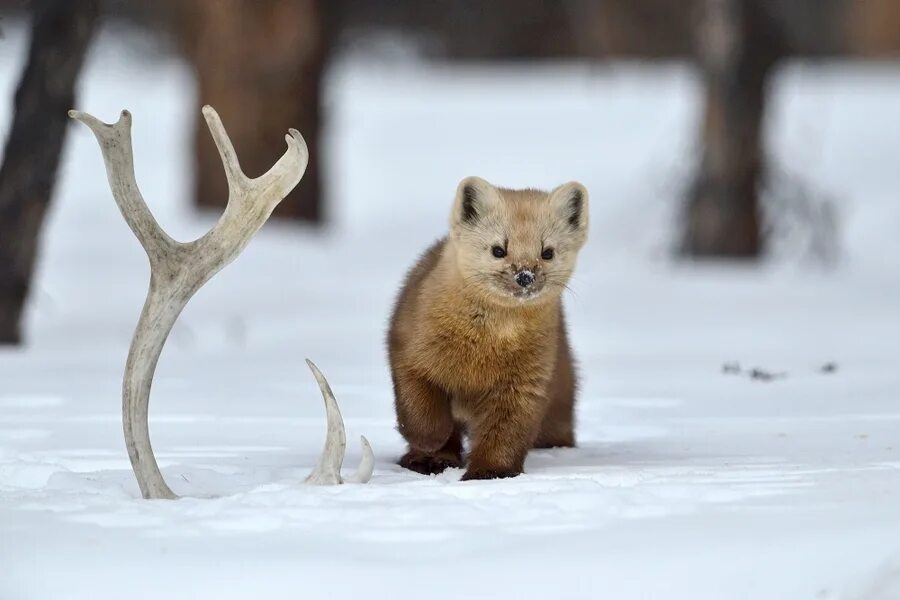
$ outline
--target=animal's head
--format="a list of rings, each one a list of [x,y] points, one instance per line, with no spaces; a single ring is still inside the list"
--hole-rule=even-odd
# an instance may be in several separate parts
[[[512,190],[497,188],[479,177],[468,177],[459,183],[450,221],[451,252],[455,252],[458,265],[466,286],[499,303],[511,305],[541,301],[557,297],[566,286],[574,269],[578,253],[586,241],[588,225],[588,193],[584,186],[576,182],[566,183],[549,192],[534,190]]]

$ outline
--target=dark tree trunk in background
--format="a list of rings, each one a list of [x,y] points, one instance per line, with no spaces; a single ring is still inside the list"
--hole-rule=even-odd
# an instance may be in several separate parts
[[[843,27],[849,50],[864,57],[891,57],[896,59],[900,52],[900,3],[896,0],[866,0],[866,2],[847,2],[843,8],[844,12],[839,20]]]
[[[289,127],[299,129],[310,148],[310,163],[303,180],[276,209],[275,215],[316,222],[322,219],[320,172],[322,157],[320,141],[320,91],[325,62],[332,42],[332,27],[324,11],[326,0],[230,0],[226,1],[195,0],[175,3],[176,28],[196,71],[200,103],[212,105],[219,112],[237,151],[243,170],[251,177],[258,176],[271,167],[284,151],[284,137]],[[197,203],[202,206],[224,208],[228,193],[220,159],[198,109],[195,130],[195,144],[197,160],[195,191]]]
[[[762,134],[767,82],[776,62],[785,52],[779,25],[771,14],[764,0],[704,0],[699,26],[699,63],[706,86],[706,103],[702,135],[702,157],[688,200],[682,251],[691,256],[707,257],[754,258],[760,254],[761,246],[758,188],[764,167],[764,152]]]
[[[21,322],[36,258],[40,231],[53,189],[68,122],[67,110],[73,108],[75,83],[99,15],[99,3],[94,0],[35,0],[32,4],[34,17],[28,60],[15,96],[15,110],[0,169],[0,344],[17,344],[21,342]]]

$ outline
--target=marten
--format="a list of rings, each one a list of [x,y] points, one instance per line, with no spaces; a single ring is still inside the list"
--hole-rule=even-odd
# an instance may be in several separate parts
[[[566,183],[550,191],[501,189],[478,177],[468,177],[458,185],[450,219],[449,235],[430,246],[408,274],[393,311],[387,340],[399,433],[408,441],[408,451],[399,461],[400,466],[427,475],[463,466],[463,436],[470,440],[467,468],[461,480],[514,477],[520,474],[529,448],[573,447],[576,377],[561,300],[588,232],[588,191],[579,182]]]

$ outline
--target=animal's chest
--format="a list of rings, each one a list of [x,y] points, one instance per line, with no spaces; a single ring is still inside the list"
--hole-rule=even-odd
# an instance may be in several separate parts
[[[427,358],[423,362],[427,369],[429,378],[448,390],[465,393],[477,393],[487,390],[502,381],[515,378],[519,370],[534,370],[548,341],[547,336],[529,323],[517,323],[513,321],[493,322],[477,315],[465,319],[457,318],[433,319],[420,341],[418,350]]]

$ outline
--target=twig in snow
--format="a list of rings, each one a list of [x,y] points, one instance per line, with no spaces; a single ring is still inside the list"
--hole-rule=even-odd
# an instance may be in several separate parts
[[[777,379],[781,379],[787,376],[787,372],[773,372],[765,370],[761,368],[755,367],[748,372],[750,379],[766,382],[770,382]]]
[[[731,362],[727,362],[723,364],[721,369],[723,374],[741,374],[741,369],[740,365],[736,360]]]

